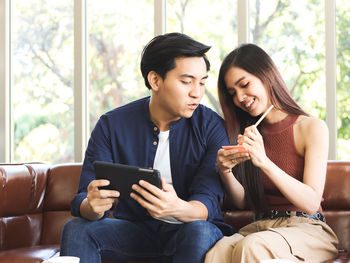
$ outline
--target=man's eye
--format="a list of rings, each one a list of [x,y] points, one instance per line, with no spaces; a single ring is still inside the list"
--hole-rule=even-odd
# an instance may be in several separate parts
[[[200,83],[201,86],[205,86],[207,84],[204,82],[205,83],[201,82]]]
[[[187,85],[191,83],[190,81],[185,81],[183,80],[181,81],[182,83]]]

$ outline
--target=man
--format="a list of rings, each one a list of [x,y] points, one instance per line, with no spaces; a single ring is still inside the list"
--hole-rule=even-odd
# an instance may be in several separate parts
[[[210,64],[205,54],[210,48],[183,34],[171,33],[155,37],[147,44],[142,53],[141,69],[146,85],[151,91],[151,97],[146,97],[115,109],[103,115],[97,123],[91,135],[86,153],[77,194],[72,201],[72,215],[77,217],[66,224],[63,231],[61,245],[61,255],[80,256],[81,263],[94,262],[101,262],[101,258],[121,262],[136,260],[146,260],[154,262],[203,262],[206,252],[223,236],[222,231],[231,234],[232,230],[228,225],[224,224],[220,208],[220,201],[224,194],[215,165],[217,150],[228,143],[223,121],[216,113],[199,103],[203,96]],[[133,185],[133,190],[137,192],[130,195],[131,199],[122,199],[117,202],[113,213],[115,218],[106,218],[119,192],[110,190],[99,190],[99,187],[108,185],[108,181],[95,179],[93,163],[97,160],[159,169],[162,176],[162,190],[142,180],[138,185]]]

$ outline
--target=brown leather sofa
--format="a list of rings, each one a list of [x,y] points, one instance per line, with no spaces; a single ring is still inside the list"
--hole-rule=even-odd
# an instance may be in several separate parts
[[[0,164],[0,263],[32,263],[41,262],[45,259],[58,255],[61,231],[65,222],[71,218],[70,211],[70,202],[77,188],[82,164],[62,164],[53,166],[37,163],[27,164]],[[340,241],[339,248],[341,252],[338,259],[329,262],[350,262],[350,162],[334,161],[329,161],[323,206],[327,222],[331,226],[338,236]],[[251,211],[234,210],[229,200],[224,200],[223,205],[224,220],[237,228],[251,222],[253,215]]]

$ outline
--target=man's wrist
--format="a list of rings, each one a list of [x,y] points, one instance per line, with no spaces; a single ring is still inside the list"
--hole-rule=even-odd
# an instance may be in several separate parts
[[[94,211],[87,198],[87,196],[82,202],[80,208],[80,212],[81,216],[89,220],[97,220],[103,217],[104,213],[105,212],[98,213],[94,212]]]

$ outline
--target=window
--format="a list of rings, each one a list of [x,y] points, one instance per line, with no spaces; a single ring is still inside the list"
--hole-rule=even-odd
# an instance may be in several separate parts
[[[322,0],[300,1],[256,0],[252,0],[250,8],[251,13],[250,18],[250,25],[252,42],[262,47],[271,55],[294,98],[303,109],[311,115],[325,120],[326,95],[325,70],[325,42],[324,5]]]
[[[39,161],[57,163],[74,161],[73,150],[74,123],[73,118],[73,69],[74,65],[73,54],[73,2],[68,0],[56,1],[28,0],[15,0],[13,8],[13,35],[12,39],[13,59],[13,84],[12,88],[14,132],[14,162],[22,162]]]
[[[184,33],[205,44],[211,46],[211,49],[206,53],[211,64],[211,69],[209,73],[209,77],[206,83],[205,95],[203,99],[202,103],[212,108],[217,112],[221,111],[217,96],[217,78],[222,59],[237,45],[237,2],[232,0],[218,1],[208,0],[198,1],[180,0],[182,1],[169,0],[167,8],[167,32],[179,32]],[[223,15],[223,10],[227,11],[226,15]]]
[[[83,161],[77,150],[83,152],[86,146],[77,141],[81,133],[89,134],[101,114],[125,103],[150,94],[143,82],[139,67],[142,48],[154,35],[154,31],[160,28],[165,32],[182,32],[212,47],[207,54],[211,64],[211,68],[203,103],[221,113],[217,97],[217,77],[222,59],[241,42],[252,42],[261,46],[272,56],[293,96],[304,109],[312,115],[327,121],[338,154],[332,153],[331,159],[350,160],[350,96],[349,92],[350,80],[350,2],[345,0],[309,0],[305,1],[279,0],[249,0],[249,6],[245,0],[204,1],[186,0],[122,0],[118,1],[108,0],[63,0],[59,1],[39,0],[2,0],[0,4],[0,55],[6,57],[0,61],[0,162],[17,162],[40,161],[50,163]],[[75,20],[79,13],[84,14],[83,27],[87,28],[87,38],[74,47]],[[329,92],[336,89],[329,86],[329,64],[333,69],[336,80],[337,96],[333,99]],[[87,94],[87,110],[76,103],[75,90]],[[74,58],[74,50],[81,50],[86,47],[85,64],[79,65]],[[87,85],[83,87],[76,79],[81,74],[75,74],[77,68],[87,73]],[[336,55],[327,52],[329,40],[336,42]],[[337,110],[337,119],[330,114],[329,103]],[[79,115],[89,126],[78,124],[75,115]],[[326,29],[335,26],[335,36],[327,34]],[[167,26],[158,26],[160,16]],[[330,7],[336,3],[336,15]],[[329,62],[336,57],[336,66]],[[329,20],[329,16],[336,17],[335,21]]]
[[[338,121],[337,119],[338,127],[338,158],[341,160],[350,160],[350,89],[349,91],[350,83],[350,13],[350,2],[345,0],[338,0],[337,3],[337,49],[337,111]]]
[[[116,107],[136,99],[149,95],[149,90],[145,87],[140,70],[140,57],[143,47],[153,36],[153,1],[146,1],[142,0],[134,1],[118,1],[106,0],[98,1],[90,0],[88,3],[88,36],[89,96],[90,130],[94,127],[100,115]]]

